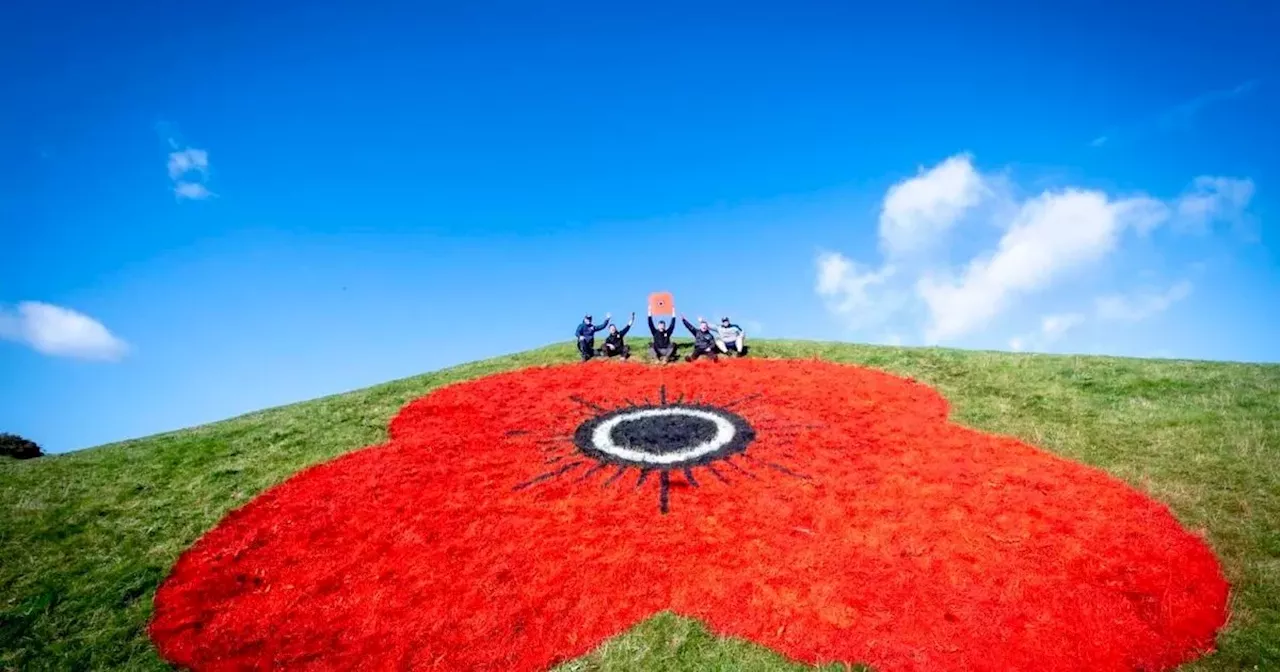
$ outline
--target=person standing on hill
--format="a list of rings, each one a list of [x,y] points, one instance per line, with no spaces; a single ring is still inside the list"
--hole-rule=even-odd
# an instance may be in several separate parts
[[[629,359],[630,353],[630,348],[625,343],[624,339],[634,321],[635,314],[633,312],[626,326],[619,330],[615,325],[609,325],[609,333],[602,347],[601,352],[604,356],[609,357],[621,356],[624,360]]]
[[[648,324],[652,338],[650,346],[650,353],[654,359],[663,363],[668,363],[675,360],[675,346],[671,341],[673,329],[669,329],[665,320],[659,320],[655,327],[651,309],[648,316]],[[671,325],[674,327],[674,318]]]
[[[745,354],[745,333],[738,325],[731,323],[729,317],[723,317],[716,335],[716,346],[723,354],[729,354],[732,350],[739,358]]]
[[[715,335],[710,329],[709,325],[702,317],[698,318],[699,325],[695,327],[682,313],[681,318],[683,323],[692,334],[695,340],[692,353],[685,358],[686,362],[691,362],[702,356],[709,356],[713,362],[718,360],[717,348],[715,344]]]
[[[594,334],[606,328],[610,323],[611,315],[607,313],[605,323],[599,326],[594,326],[592,322],[593,317],[589,314],[585,315],[583,321],[577,328],[575,332],[579,352],[584,362],[592,358],[595,354],[594,345]]]

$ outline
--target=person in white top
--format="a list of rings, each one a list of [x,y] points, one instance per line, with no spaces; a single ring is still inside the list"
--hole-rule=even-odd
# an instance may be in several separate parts
[[[728,354],[732,352],[741,358],[745,353],[745,332],[737,325],[732,323],[728,317],[723,317],[717,330],[716,339],[716,346],[723,353]]]

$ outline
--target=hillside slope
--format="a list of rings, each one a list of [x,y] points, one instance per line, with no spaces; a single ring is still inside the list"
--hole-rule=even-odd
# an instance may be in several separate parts
[[[0,669],[164,669],[145,633],[155,589],[177,556],[230,510],[303,467],[384,439],[387,422],[404,403],[446,383],[519,367],[574,361],[574,347],[563,344],[459,367],[155,437],[27,462],[0,461]],[[815,357],[871,366],[920,379],[938,388],[952,402],[954,420],[986,431],[1013,435],[1061,455],[1104,468],[1169,504],[1189,529],[1206,531],[1233,585],[1232,616],[1216,654],[1191,665],[1190,669],[1280,669],[1280,366],[1009,354],[776,341],[755,343],[755,357]],[[568,669],[789,669],[793,666],[751,644],[713,639],[696,624],[664,614],[609,642],[588,658],[568,664]]]

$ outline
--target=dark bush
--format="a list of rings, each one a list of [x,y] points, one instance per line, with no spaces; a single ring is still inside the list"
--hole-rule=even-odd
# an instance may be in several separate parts
[[[17,435],[5,433],[0,433],[0,457],[10,457],[18,459],[32,459],[43,455],[40,446],[34,442]]]

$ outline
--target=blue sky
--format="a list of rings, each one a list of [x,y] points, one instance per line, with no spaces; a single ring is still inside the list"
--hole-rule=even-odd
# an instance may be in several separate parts
[[[196,424],[570,338],[580,314],[643,312],[649,291],[670,290],[684,313],[734,317],[751,335],[982,348],[1280,362],[1277,190],[1280,180],[1279,6],[1272,2],[1152,3],[787,3],[506,4],[350,3],[341,9],[309,3],[72,3],[19,1],[0,8],[0,250],[0,426],[59,452]]]

